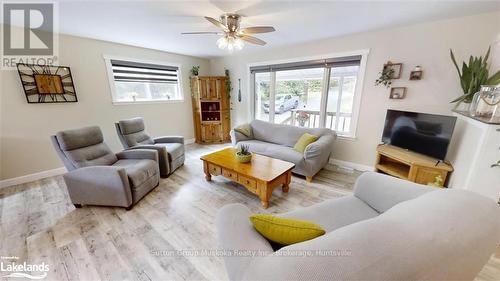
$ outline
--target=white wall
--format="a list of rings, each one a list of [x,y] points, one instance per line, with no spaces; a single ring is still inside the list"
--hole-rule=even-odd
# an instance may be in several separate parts
[[[452,106],[449,101],[460,95],[461,91],[456,71],[450,59],[449,48],[453,49],[458,60],[462,61],[470,55],[484,55],[488,47],[496,41],[500,32],[500,13],[496,12],[467,17],[357,34],[343,37],[326,39],[277,49],[272,49],[244,55],[235,54],[231,56],[211,60],[211,71],[213,75],[222,74],[225,67],[230,70],[235,90],[232,95],[234,107],[232,119],[234,124],[247,122],[252,119],[250,104],[251,96],[248,91],[248,71],[247,64],[259,62],[313,56],[324,54],[348,52],[353,50],[370,49],[362,93],[362,98],[356,140],[339,140],[334,147],[334,158],[341,160],[366,165],[373,165],[375,160],[375,149],[381,137],[386,110],[390,108],[450,115]],[[394,81],[393,86],[404,86],[408,88],[406,100],[392,100],[388,98],[389,90],[381,86],[375,87],[374,83],[384,63],[389,60],[404,63],[402,78]],[[408,81],[409,74],[415,65],[422,65],[424,72],[422,81]],[[236,101],[238,77],[242,79],[242,104]],[[342,28],[336,26],[322,28]]]
[[[52,147],[50,136],[58,131],[92,125],[100,126],[104,134],[104,138],[113,151],[122,149],[114,128],[114,122],[121,119],[139,116],[144,117],[149,132],[153,135],[181,135],[188,139],[194,137],[189,82],[189,70],[194,65],[201,65],[201,74],[208,74],[209,60],[157,51],[118,44],[64,35],[59,35],[59,52],[60,64],[71,68],[78,98],[78,103],[46,104],[27,104],[17,71],[1,70],[0,114],[0,179],[6,179],[61,167],[63,166]],[[112,105],[109,83],[103,58],[103,54],[155,61],[156,60],[182,64],[182,88],[185,98],[184,102],[140,105]]]

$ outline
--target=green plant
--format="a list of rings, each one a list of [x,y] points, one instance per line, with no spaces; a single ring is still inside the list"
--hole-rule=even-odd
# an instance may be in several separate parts
[[[500,167],[500,161],[499,159],[496,163],[491,165],[492,169],[494,167]],[[498,129],[496,130],[500,132],[500,129]]]
[[[452,103],[457,103],[457,107],[462,102],[468,103],[472,102],[473,97],[480,89],[481,85],[496,85],[500,84],[500,71],[498,71],[488,78],[489,74],[488,63],[487,64],[490,52],[490,46],[485,56],[476,57],[470,56],[468,64],[464,62],[462,64],[462,70],[460,71],[453,52],[450,48],[450,53],[451,59],[454,64],[459,76],[461,87],[464,93],[463,95],[450,102]]]
[[[225,69],[225,76],[227,77],[226,82],[226,88],[228,96],[229,99],[231,96],[232,88],[233,90],[230,78],[230,74],[229,69]]]
[[[376,79],[375,84],[375,86],[377,86],[381,84],[388,88],[391,86],[393,77],[394,77],[395,71],[393,68],[389,67],[384,67],[384,68],[380,73],[380,75],[378,79]]]
[[[200,67],[199,65],[197,66],[193,66],[190,71],[192,75],[193,76],[197,76],[199,75],[199,71]]]
[[[247,145],[241,144],[239,147],[239,151],[237,153],[241,155],[249,155],[251,154],[249,150],[249,146]]]

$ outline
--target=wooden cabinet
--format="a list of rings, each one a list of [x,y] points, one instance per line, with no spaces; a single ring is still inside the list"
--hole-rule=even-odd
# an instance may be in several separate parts
[[[230,131],[230,104],[229,96],[226,90],[226,76],[199,76],[191,78],[192,101],[193,117],[196,141],[198,143],[218,143],[230,141],[229,131]]]
[[[397,147],[389,145],[380,145],[377,149],[377,159],[375,167],[376,171],[391,175],[399,178],[426,185],[436,181],[436,177],[441,176],[442,179],[446,187],[446,179],[448,178],[448,174],[453,171],[453,167],[436,159]]]
[[[223,142],[222,127],[220,124],[201,124],[201,132],[202,142],[209,143],[215,142],[215,143],[219,142]]]

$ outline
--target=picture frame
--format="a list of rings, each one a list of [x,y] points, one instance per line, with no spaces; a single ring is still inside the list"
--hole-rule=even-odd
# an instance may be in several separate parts
[[[384,65],[383,71],[387,71],[387,69],[393,69],[393,71],[394,71],[392,76],[391,79],[397,79],[401,78],[403,64],[401,63],[395,63],[389,62],[385,64]]]
[[[404,99],[406,95],[406,87],[392,87],[391,89],[389,98],[392,99]]]
[[[420,80],[422,79],[423,71],[412,71],[410,72],[410,76],[409,80]]]
[[[28,103],[59,103],[76,102],[78,101],[70,67],[64,66],[41,65],[18,63],[17,68],[24,92]]]

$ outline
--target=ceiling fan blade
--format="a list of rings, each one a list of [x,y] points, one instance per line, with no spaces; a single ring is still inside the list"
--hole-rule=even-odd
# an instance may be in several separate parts
[[[256,26],[254,27],[249,27],[240,29],[240,32],[244,34],[252,34],[263,33],[274,32],[275,30],[275,28],[271,26]]]
[[[262,45],[260,46],[266,45],[266,42],[262,40],[252,36],[246,35],[239,35],[239,39],[240,38],[245,41],[253,44]]]
[[[224,30],[227,30],[227,27],[219,21],[213,18],[209,17],[205,17],[206,21],[207,20],[216,26]]]
[[[197,35],[201,34],[216,35],[222,35],[225,33],[219,32],[183,32],[180,34],[185,35]]]

